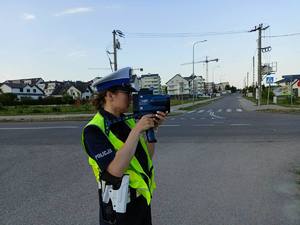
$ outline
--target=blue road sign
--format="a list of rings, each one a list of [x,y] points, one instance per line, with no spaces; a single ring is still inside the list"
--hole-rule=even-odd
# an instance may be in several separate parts
[[[266,77],[266,82],[267,84],[271,84],[274,83],[274,77]]]

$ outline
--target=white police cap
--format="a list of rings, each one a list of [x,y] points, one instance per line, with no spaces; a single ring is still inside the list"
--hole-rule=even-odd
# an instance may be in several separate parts
[[[131,73],[132,69],[129,67],[125,67],[110,74],[96,81],[92,84],[93,88],[94,86],[98,92],[104,91],[108,89],[116,86],[129,87],[133,91],[138,91],[138,88],[134,87],[133,80],[132,82],[132,77]]]

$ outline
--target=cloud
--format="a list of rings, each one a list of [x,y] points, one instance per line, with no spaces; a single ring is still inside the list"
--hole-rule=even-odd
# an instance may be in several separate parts
[[[73,8],[67,9],[61,12],[55,14],[55,16],[60,16],[74,14],[85,13],[93,11],[93,8],[89,7],[76,7],[78,8]]]
[[[35,20],[36,18],[36,16],[34,14],[24,13],[23,12],[22,19],[27,20]]]

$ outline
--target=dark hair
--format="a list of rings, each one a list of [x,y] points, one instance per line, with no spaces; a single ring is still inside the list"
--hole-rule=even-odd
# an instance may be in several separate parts
[[[101,108],[103,108],[105,103],[105,98],[107,91],[101,91],[103,92],[99,92],[94,98],[92,104],[93,102],[94,107],[98,110]]]
[[[93,104],[98,111],[101,108],[103,108],[105,103],[106,103],[105,100],[106,93],[109,91],[110,92],[115,93],[120,89],[117,85],[116,87],[113,87],[108,89],[104,91],[98,92],[98,93],[94,99],[93,100]]]

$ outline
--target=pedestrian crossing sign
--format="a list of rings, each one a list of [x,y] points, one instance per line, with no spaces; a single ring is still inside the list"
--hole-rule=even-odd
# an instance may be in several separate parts
[[[266,77],[266,83],[269,84],[274,83],[274,77]]]

